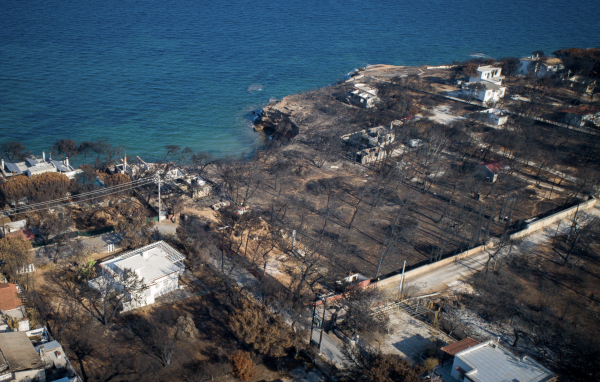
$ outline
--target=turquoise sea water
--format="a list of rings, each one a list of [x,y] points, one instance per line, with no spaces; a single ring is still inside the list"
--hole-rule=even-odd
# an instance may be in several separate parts
[[[521,56],[540,49],[548,53],[563,47],[600,47],[600,1],[512,1],[372,0],[273,1],[131,0],[3,0],[0,4],[0,141],[19,140],[36,152],[48,149],[54,141],[66,137],[78,141],[105,138],[124,145],[130,155],[141,155],[148,159],[160,157],[164,144],[177,144],[224,155],[248,152],[260,137],[251,130],[248,114],[269,100],[334,82],[354,68],[368,64],[384,63],[400,65],[438,64],[467,59],[471,53],[482,53],[492,57]]]

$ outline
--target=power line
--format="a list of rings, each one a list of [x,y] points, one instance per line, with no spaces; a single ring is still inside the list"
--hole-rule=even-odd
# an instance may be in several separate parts
[[[53,200],[15,208],[4,211],[0,211],[0,214],[6,216],[15,215],[21,213],[38,211],[52,207],[66,206],[80,203],[102,197],[130,190],[150,184],[155,183],[156,179],[155,177],[149,177],[130,182],[108,187],[103,189],[80,194],[72,197],[66,197]],[[79,199],[75,201],[67,201],[71,199],[75,198]]]
[[[107,187],[97,190],[91,191],[73,196],[69,196],[52,200],[45,202],[41,202],[26,206],[22,207],[17,207],[12,210],[35,208],[39,206],[48,205],[58,202],[65,201],[75,198],[85,197],[89,195],[99,194],[103,194],[108,191],[112,191],[116,189],[122,188],[124,189],[132,186],[133,185],[138,185],[143,182],[147,184],[151,182],[153,178],[145,178],[138,180]]]

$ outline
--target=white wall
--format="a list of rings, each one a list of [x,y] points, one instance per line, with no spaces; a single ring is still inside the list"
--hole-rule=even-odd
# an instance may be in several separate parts
[[[460,367],[462,369],[466,372],[468,372],[473,369],[469,366],[463,361],[457,357],[454,357],[454,361],[452,367],[451,376],[460,381],[460,375],[456,369],[456,367]]]
[[[46,377],[45,370],[43,369],[37,369],[33,370],[30,370],[18,371],[14,373],[15,379],[15,381],[35,381],[44,382],[46,381]]]
[[[535,67],[536,63],[537,62],[525,60],[520,60],[520,66],[517,71],[519,74],[528,75],[530,70],[531,71],[535,71]]]

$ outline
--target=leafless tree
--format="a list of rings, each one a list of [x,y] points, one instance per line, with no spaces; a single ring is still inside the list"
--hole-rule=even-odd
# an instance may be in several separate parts
[[[98,320],[105,325],[110,325],[124,302],[128,302],[133,306],[139,305],[145,297],[143,296],[144,280],[139,278],[135,271],[128,269],[124,269],[122,273],[116,273],[113,275],[105,274],[95,279],[96,289],[90,289],[90,302],[92,305],[92,309],[91,313],[95,315]]]
[[[53,258],[53,262],[56,264],[60,254],[67,252],[74,245],[79,244],[72,241],[72,236],[67,235],[73,231],[73,221],[68,210],[63,211],[59,210],[53,212],[45,211],[46,210],[40,212],[40,220],[37,228],[46,244],[44,251],[48,253]]]

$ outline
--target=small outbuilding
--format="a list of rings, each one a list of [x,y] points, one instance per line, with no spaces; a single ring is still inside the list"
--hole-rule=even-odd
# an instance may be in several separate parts
[[[374,107],[376,103],[379,99],[377,96],[377,89],[365,84],[358,83],[353,86],[353,90],[350,91],[347,96],[348,101],[352,104],[366,108],[370,108]]]
[[[498,126],[504,125],[508,120],[508,116],[506,113],[499,109],[494,108],[490,108],[479,112],[479,117],[486,122],[493,125]]]
[[[475,171],[475,176],[480,179],[487,180],[492,183],[496,181],[499,174],[507,171],[510,167],[502,161],[491,161],[489,162],[483,163],[476,166]]]

